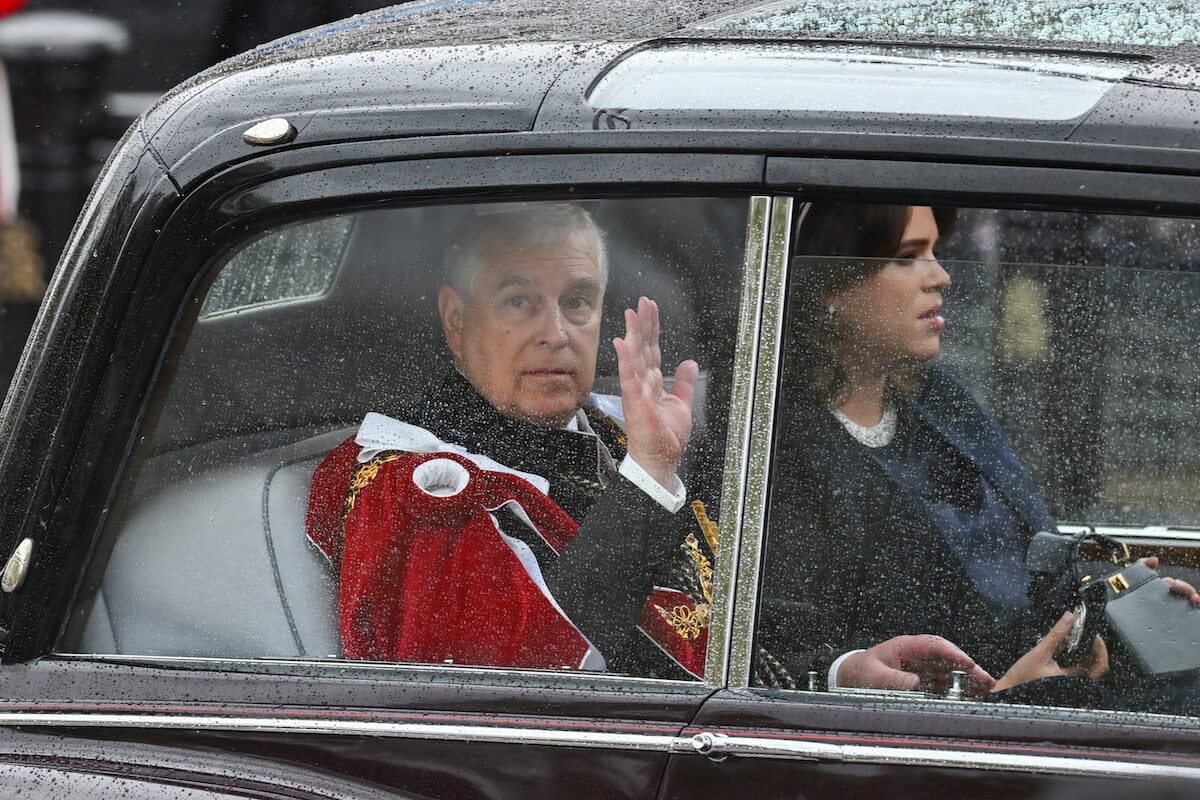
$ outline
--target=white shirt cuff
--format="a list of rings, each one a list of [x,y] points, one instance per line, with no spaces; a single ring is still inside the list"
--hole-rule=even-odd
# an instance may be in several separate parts
[[[686,501],[686,491],[681,481],[677,475],[672,476],[674,487],[670,488],[664,487],[652,477],[631,457],[626,455],[619,468],[619,473],[629,480],[669,512],[673,514],[679,511]]]
[[[862,649],[857,649],[844,653],[836,658],[830,666],[827,677],[827,689],[833,689],[840,688],[837,679],[837,673],[842,663],[851,656],[865,651]]]

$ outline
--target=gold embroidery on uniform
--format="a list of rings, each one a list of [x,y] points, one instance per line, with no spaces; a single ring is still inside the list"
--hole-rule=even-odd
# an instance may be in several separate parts
[[[681,546],[694,565],[705,601],[696,604],[694,609],[685,605],[674,606],[669,610],[656,605],[655,609],[673,628],[682,639],[696,639],[709,624],[711,611],[711,591],[713,572],[710,561],[699,548],[699,543],[694,534],[689,533]],[[704,513],[702,504],[699,513]]]
[[[688,534],[683,545],[684,549],[695,565],[704,598],[703,606],[707,611],[712,599],[711,592],[713,573],[710,561],[704,554],[699,547],[698,541],[693,534]]]
[[[681,638],[690,640],[698,638],[701,631],[708,626],[708,607],[702,605],[693,610],[687,606],[683,605],[676,606],[669,610],[656,605],[655,608],[658,613],[671,624],[675,631]]]
[[[716,553],[718,541],[718,525],[708,517],[703,501],[696,499],[691,504],[695,518],[705,538],[711,552]]]
[[[601,419],[613,432],[619,444],[623,449],[627,449],[627,435],[614,418],[606,414],[598,414]]]
[[[380,469],[385,464],[412,454],[405,451],[387,451],[362,464],[357,464],[352,474],[347,495],[344,502],[341,518],[341,526],[339,540],[339,561],[340,559],[340,548],[344,545],[347,517],[354,507],[359,493],[364,489],[377,477]]]

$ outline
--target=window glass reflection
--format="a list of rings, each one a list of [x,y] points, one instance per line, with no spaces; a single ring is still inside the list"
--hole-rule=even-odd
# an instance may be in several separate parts
[[[351,229],[351,217],[335,217],[294,225],[273,231],[238,251],[223,268],[208,291],[201,309],[201,314],[210,315],[270,303],[316,296],[328,289],[332,283]]]
[[[1200,635],[1200,608],[1193,607],[1200,528],[1196,506],[1196,436],[1182,423],[1200,385],[1183,342],[1194,335],[1196,224],[1188,220],[838,204],[801,204],[794,238],[759,632],[760,683],[797,688],[900,690],[941,697],[959,684],[968,696],[1015,702],[1193,713],[1200,711],[1195,679],[1146,669],[1148,651],[1194,650]],[[1130,595],[1083,609],[1078,577],[1115,572],[1100,535],[1081,543],[1079,575],[1030,556],[1044,544],[1090,528],[1133,547],[1125,576],[1144,575],[1163,596],[1139,608],[1173,635],[1134,641],[1114,621]],[[1100,628],[1076,626],[1089,609]]]
[[[197,297],[170,364],[64,644],[68,652],[235,658],[305,658],[612,672],[696,681],[703,674],[720,481],[747,205],[746,200],[651,199],[576,203],[533,202],[372,210],[317,219],[272,231],[221,261],[207,297]],[[305,282],[298,275],[319,276],[329,288],[301,303],[274,302]],[[213,305],[243,304],[240,313],[208,314]]]

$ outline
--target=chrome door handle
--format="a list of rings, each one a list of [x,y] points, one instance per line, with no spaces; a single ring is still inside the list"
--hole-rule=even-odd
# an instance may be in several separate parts
[[[694,752],[707,756],[714,761],[723,761],[729,753],[723,751],[729,737],[725,734],[702,732],[693,736],[691,741]]]
[[[750,757],[784,757],[801,760],[824,761],[843,761],[845,749],[841,746],[817,742],[776,740],[734,736],[720,733],[701,732],[679,742],[683,746],[672,749],[703,755],[715,762],[722,761],[731,755]]]

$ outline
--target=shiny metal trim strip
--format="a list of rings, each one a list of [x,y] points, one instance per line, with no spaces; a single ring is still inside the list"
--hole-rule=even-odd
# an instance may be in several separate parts
[[[1175,766],[1106,758],[1028,755],[945,749],[928,749],[863,745],[842,745],[833,743],[744,737],[712,733],[703,733],[692,737],[676,739],[671,752],[703,755],[718,760],[730,756],[753,758],[778,758],[827,762],[959,768],[1096,777],[1200,779],[1200,767]]]
[[[0,714],[0,727],[111,728],[141,728],[207,731],[366,736],[384,738],[445,740],[668,752],[678,737],[667,734],[625,734],[479,725],[408,723],[282,718],[132,714],[12,712]]]
[[[1104,534],[1128,542],[1134,542],[1145,539],[1156,540],[1176,540],[1190,543],[1200,546],[1200,530],[1194,529],[1148,526],[1094,525],[1090,527],[1098,533]],[[1085,530],[1088,526],[1072,523],[1064,522],[1057,525],[1061,533],[1076,533]]]
[[[700,681],[645,677],[591,670],[569,670],[525,669],[468,665],[359,661],[295,657],[249,658],[53,652],[50,657],[57,661],[91,662],[139,667],[192,667],[198,669],[235,671],[239,674],[264,674],[283,678],[290,674],[274,668],[300,668],[311,674],[320,669],[335,671],[340,676],[361,679],[377,675],[386,680],[396,680],[405,676],[453,680],[474,685],[497,686],[498,679],[563,681],[566,688],[579,688],[570,684],[612,684],[615,690],[658,691],[669,692],[676,695],[694,686],[697,692],[706,692]]]
[[[401,739],[431,739],[581,748],[603,748],[702,755],[719,760],[729,756],[752,758],[779,758],[841,763],[882,764],[1102,777],[1141,778],[1149,777],[1200,780],[1200,767],[1174,766],[1105,758],[1067,757],[934,749],[838,744],[823,742],[755,738],[706,733],[688,737],[668,735],[599,733],[497,726],[246,717],[88,713],[17,712],[0,714],[0,727],[119,728],[354,736]]]
[[[758,597],[759,565],[767,500],[767,481],[782,336],[787,259],[790,242],[793,201],[792,197],[777,197],[772,200],[759,323],[749,446],[743,472],[745,479],[745,498],[739,521],[741,540],[730,652],[729,688],[748,687],[752,669],[754,632]]]
[[[705,672],[706,684],[724,686],[728,678],[729,663],[727,656],[733,646],[733,592],[738,578],[738,559],[729,556],[740,550],[743,513],[742,487],[746,484],[751,443],[751,414],[761,317],[763,280],[767,269],[767,242],[770,208],[770,197],[757,196],[750,198],[743,274],[743,289],[739,309],[739,325],[733,363],[733,384],[728,425],[718,532],[719,542],[713,582],[713,611],[711,616]]]

